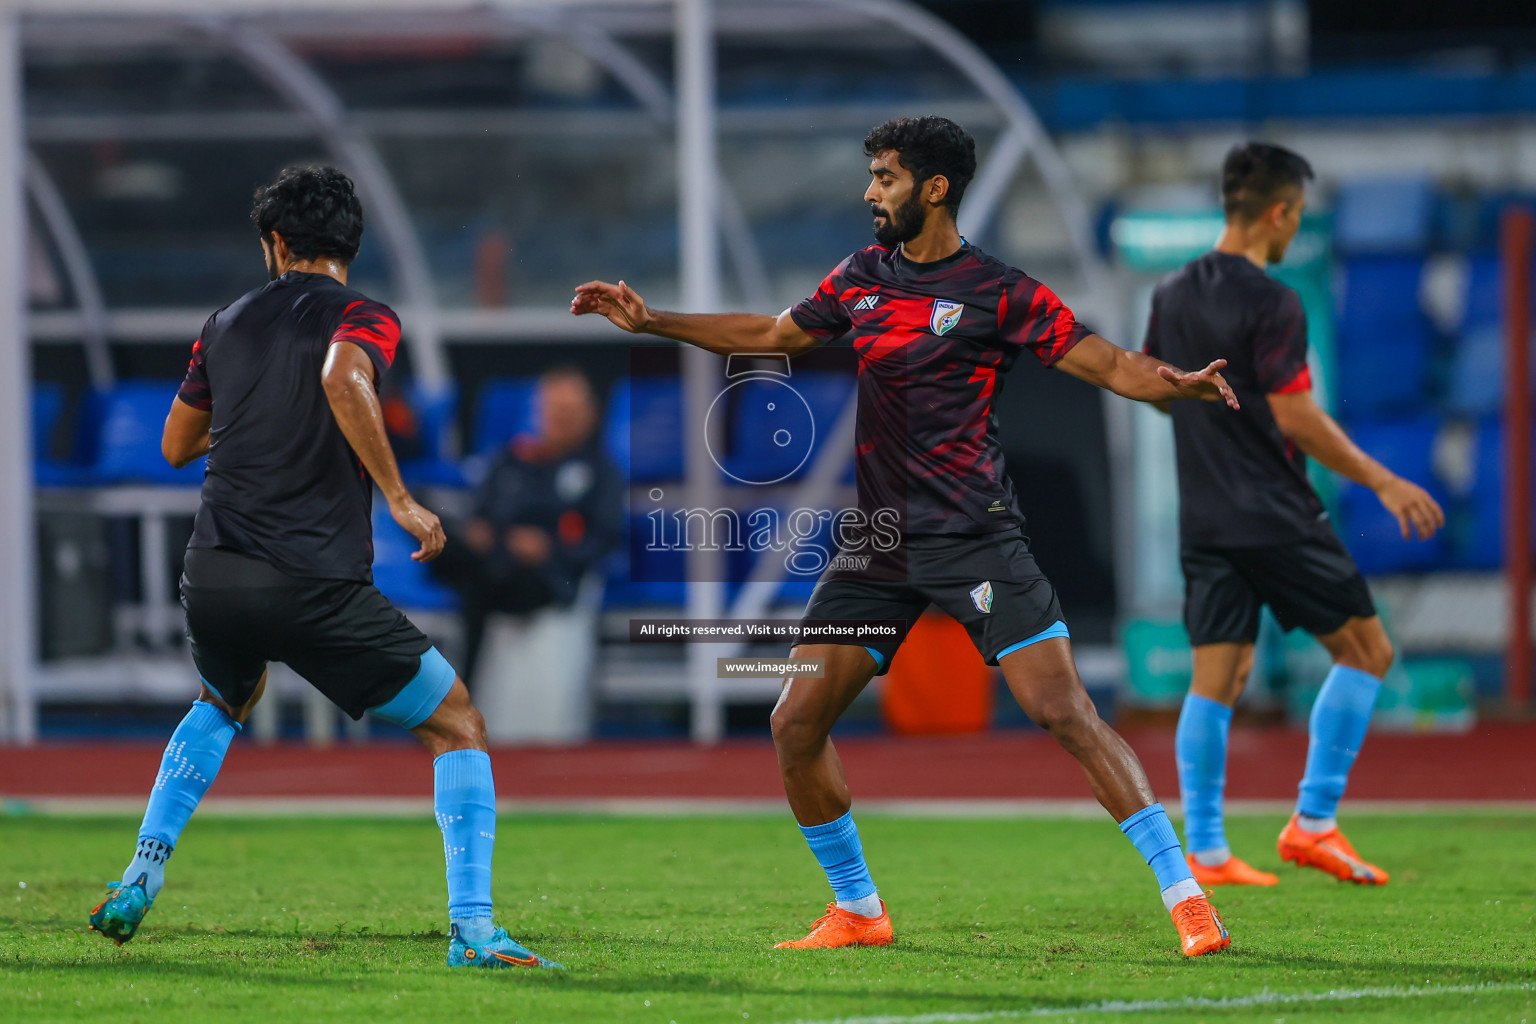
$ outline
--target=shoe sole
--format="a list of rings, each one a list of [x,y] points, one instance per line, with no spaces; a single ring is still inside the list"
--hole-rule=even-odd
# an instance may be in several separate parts
[[[1207,955],[1229,948],[1231,944],[1231,940],[1229,936],[1222,939],[1219,943],[1198,952],[1192,953],[1186,953],[1185,956],[1191,958]]]
[[[841,944],[836,946],[824,945],[805,946],[788,943],[777,944],[772,948],[781,949],[828,949],[858,947],[871,947],[888,945],[893,943],[894,939],[893,935],[866,939],[859,939],[855,941]]]
[[[1365,886],[1380,887],[1388,884],[1389,879],[1378,880],[1374,875],[1364,877],[1356,876],[1347,864],[1340,864],[1336,867],[1329,862],[1311,857],[1306,848],[1280,846],[1279,853],[1282,861],[1293,863],[1299,868],[1310,867],[1343,881]]]
[[[110,897],[91,911],[92,920],[88,924],[87,929],[96,932],[111,940],[120,947],[133,938],[145,915],[141,915],[137,920],[130,920],[120,915],[113,909],[105,909],[111,901]],[[100,921],[94,920],[97,914],[101,915]]]

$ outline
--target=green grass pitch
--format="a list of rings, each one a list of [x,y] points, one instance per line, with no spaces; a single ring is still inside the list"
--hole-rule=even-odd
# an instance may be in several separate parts
[[[496,852],[495,895],[501,922],[531,947],[568,965],[570,974],[447,970],[441,837],[430,820],[201,818],[191,823],[172,862],[168,884],[136,940],[121,949],[84,929],[86,914],[130,855],[136,820],[0,817],[0,1020],[257,1021],[737,1022],[828,1021],[840,1018],[1012,1020],[1047,1014],[1073,1020],[1536,1021],[1536,823],[1529,815],[1361,816],[1348,823],[1356,846],[1394,872],[1390,887],[1367,891],[1279,864],[1272,845],[1282,819],[1243,817],[1229,823],[1234,847],[1258,866],[1281,872],[1280,887],[1216,893],[1235,945],[1223,953],[1186,962],[1148,871],[1109,820],[922,820],[863,813],[859,819],[870,864],[896,923],[897,944],[873,950],[779,951],[772,942],[801,935],[829,898],[825,882],[788,816],[678,818],[502,816]],[[1114,1000],[1167,1004],[1132,1012]]]

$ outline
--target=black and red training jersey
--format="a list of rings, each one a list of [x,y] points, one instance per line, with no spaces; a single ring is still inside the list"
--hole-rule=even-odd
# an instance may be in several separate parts
[[[1265,396],[1310,390],[1305,315],[1298,294],[1242,256],[1212,250],[1165,278],[1154,291],[1144,347],[1146,353],[1181,367],[1199,368],[1218,358],[1229,361],[1222,371],[1242,406],[1236,413],[1221,402],[1182,401],[1171,403],[1179,483],[1181,541],[1188,546],[1237,547],[1276,544],[1312,537],[1329,528],[1326,511],[1307,478],[1305,455],[1283,438]]]
[[[190,548],[225,548],[264,559],[290,576],[371,582],[373,554],[371,511],[373,483],[337,425],[322,385],[322,370],[330,345],[344,341],[360,345],[374,363],[376,385],[392,363],[400,335],[400,321],[391,309],[321,274],[289,272],[213,314],[197,340],[178,398],[195,408],[212,412],[210,451]]]
[[[1024,349],[1050,367],[1089,333],[1050,289],[968,243],[957,251],[942,260],[920,263],[906,258],[898,247],[873,246],[847,257],[821,284],[815,294],[791,308],[791,319],[810,336],[826,343],[847,334],[859,355],[855,460],[860,509],[867,516],[890,509],[904,534],[984,534],[1021,528],[1023,521],[1014,487],[1006,472],[994,406],[1006,373]]]

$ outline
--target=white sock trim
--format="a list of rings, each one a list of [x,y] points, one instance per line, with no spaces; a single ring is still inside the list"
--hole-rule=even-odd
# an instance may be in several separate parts
[[[1319,818],[1297,813],[1299,827],[1305,831],[1313,833],[1322,833],[1330,831],[1338,826],[1336,817]]]
[[[1200,851],[1195,851],[1190,854],[1198,864],[1207,867],[1218,867],[1231,858],[1232,854],[1228,845],[1210,850]]]
[[[853,900],[837,900],[836,904],[838,908],[860,916],[878,918],[882,912],[878,892],[869,896]]]
[[[1189,897],[1202,895],[1204,891],[1191,877],[1175,883],[1162,891],[1161,895],[1166,909],[1171,913],[1174,907]]]

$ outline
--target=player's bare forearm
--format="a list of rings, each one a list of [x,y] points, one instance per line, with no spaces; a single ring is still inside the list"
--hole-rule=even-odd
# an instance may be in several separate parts
[[[162,439],[162,456],[175,468],[182,468],[209,452],[210,443],[211,411],[197,409],[178,398],[174,402],[165,422]]]
[[[323,384],[330,407],[343,434],[384,496],[392,505],[411,497],[401,478],[384,425],[382,411],[374,385],[372,363],[358,346],[343,342],[331,346],[323,373]]]
[[[799,330],[780,332],[778,318],[755,314],[686,314],[655,310],[642,333],[692,344],[718,354],[783,354],[792,356],[815,346],[816,342]]]
[[[1219,371],[1226,363],[1219,359],[1200,371],[1186,372],[1145,354],[1120,348],[1097,335],[1090,334],[1077,343],[1056,365],[1070,374],[1128,399],[1156,404],[1185,399],[1223,400],[1234,409],[1239,407],[1236,398]]]
[[[411,496],[402,479],[389,441],[375,387],[373,365],[367,354],[355,343],[342,341],[331,344],[322,373],[322,381],[329,405],[344,436],[388,502],[392,518],[422,545],[411,557],[418,561],[428,561],[440,554],[445,544],[445,537],[438,517]]]
[[[573,315],[599,314],[629,333],[650,335],[692,344],[718,354],[783,354],[792,356],[816,346],[818,342],[800,329],[786,311],[776,316],[738,313],[718,314],[691,314],[652,310],[636,292],[622,281],[617,284],[593,280],[577,287],[571,305]]]
[[[1423,487],[1394,473],[1359,448],[1330,416],[1316,404],[1309,390],[1284,394],[1270,394],[1267,399],[1281,433],[1309,456],[1331,470],[1375,492],[1382,504],[1398,521],[1404,540],[1416,533],[1420,539],[1427,539],[1445,525],[1444,511]]]
[[[1269,395],[1268,400],[1282,435],[1295,444],[1308,456],[1332,471],[1356,483],[1376,491],[1393,479],[1394,474],[1358,447],[1337,423],[1314,400],[1310,390],[1283,395]]]

